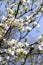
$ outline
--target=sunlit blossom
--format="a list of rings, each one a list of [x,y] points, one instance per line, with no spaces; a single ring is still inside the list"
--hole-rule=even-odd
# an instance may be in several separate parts
[[[41,45],[38,46],[39,50],[43,50],[42,49]]]
[[[16,52],[19,53],[20,51],[20,49],[17,49]]]
[[[26,29],[27,30],[31,30],[32,28],[27,26]]]
[[[37,24],[37,28],[41,27],[39,26],[41,25]]]
[[[37,24],[36,20],[33,24],[34,24],[35,27]]]
[[[0,61],[2,61],[2,57],[0,57]]]
[[[10,40],[8,44],[11,45],[16,44],[16,42],[13,38],[11,41]]]
[[[25,45],[27,47],[30,45],[26,42]]]
[[[7,56],[7,59],[9,59],[9,56]]]
[[[14,51],[11,51],[11,55],[14,55]]]

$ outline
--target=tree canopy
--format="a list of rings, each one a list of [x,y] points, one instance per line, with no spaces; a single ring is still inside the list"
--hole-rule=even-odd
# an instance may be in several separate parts
[[[0,12],[0,65],[19,65],[17,64],[22,65],[43,65],[43,35],[40,35],[38,40],[36,40],[33,44],[32,39],[29,44],[29,39],[28,38],[31,38],[31,34],[30,37],[27,38],[26,36],[28,36],[28,35],[36,26],[36,30],[37,28],[38,30],[36,31],[40,33],[39,29],[38,29],[40,27],[39,22],[40,20],[43,16],[43,0],[0,0],[0,9],[1,7]],[[33,34],[34,36],[34,31]],[[35,39],[35,36],[34,37]]]

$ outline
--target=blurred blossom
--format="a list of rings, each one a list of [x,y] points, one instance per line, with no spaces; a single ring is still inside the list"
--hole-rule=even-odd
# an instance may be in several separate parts
[[[39,50],[43,50],[40,44],[39,47],[38,45]]]
[[[41,36],[40,34],[39,39],[43,37]]]
[[[23,44],[20,42],[18,42],[18,46],[21,46]]]
[[[8,52],[11,52],[11,49],[8,49]]]
[[[38,23],[36,27],[39,28],[40,26]]]
[[[43,42],[41,42],[41,46],[43,46]]]
[[[14,55],[14,51],[11,51],[11,55]]]
[[[28,31],[32,30],[32,28],[27,26],[26,29],[26,30],[30,30]]]
[[[16,52],[19,53],[20,51],[20,49],[17,49]]]
[[[7,19],[7,17],[3,15],[2,18],[3,21]]]
[[[8,59],[11,57],[7,56],[7,60]]]
[[[2,61],[2,57],[0,57],[0,61]]]
[[[33,24],[34,24],[35,27],[37,24],[36,20]]]
[[[43,11],[43,8],[40,9]]]
[[[26,0],[23,0],[23,2],[26,2]]]
[[[0,39],[2,37],[1,33],[0,35]]]
[[[12,45],[16,43],[17,42],[13,39],[7,43],[10,45]]]
[[[25,45],[27,47],[30,45],[26,42]]]

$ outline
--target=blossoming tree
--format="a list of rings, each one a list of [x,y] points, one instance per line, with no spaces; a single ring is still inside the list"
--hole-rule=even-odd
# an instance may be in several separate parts
[[[6,11],[6,12],[4,12],[5,14],[7,12],[7,14],[6,14],[7,15],[3,14],[3,8],[2,9],[1,11],[0,9],[0,18],[3,20],[0,20],[0,65],[18,65],[16,64],[25,65],[43,65],[43,35],[41,35],[39,40],[31,44],[27,41],[29,41],[27,37],[25,36],[29,36],[28,35],[36,26],[38,28],[40,26],[39,23],[40,20],[43,15],[42,16],[43,12],[43,1],[41,0],[0,0],[1,3],[0,6],[1,7],[3,1],[4,5],[2,6],[5,7]],[[41,32],[39,30],[36,32]],[[18,35],[16,34],[19,33]],[[34,35],[34,32],[33,33]]]

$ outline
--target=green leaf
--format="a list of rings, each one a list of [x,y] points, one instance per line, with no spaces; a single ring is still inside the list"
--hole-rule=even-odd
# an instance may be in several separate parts
[[[43,8],[39,9],[40,10],[38,11],[43,13]]]
[[[25,5],[23,5],[23,8],[26,13],[27,9]]]
[[[34,50],[34,46],[31,46],[30,48],[30,52],[32,52]]]
[[[5,61],[4,60],[3,65],[6,65],[7,62]]]
[[[14,10],[13,16],[16,16],[17,12],[18,11]]]
[[[25,42],[27,42],[27,38],[25,38]]]
[[[0,49],[0,54],[2,54],[2,51]]]

